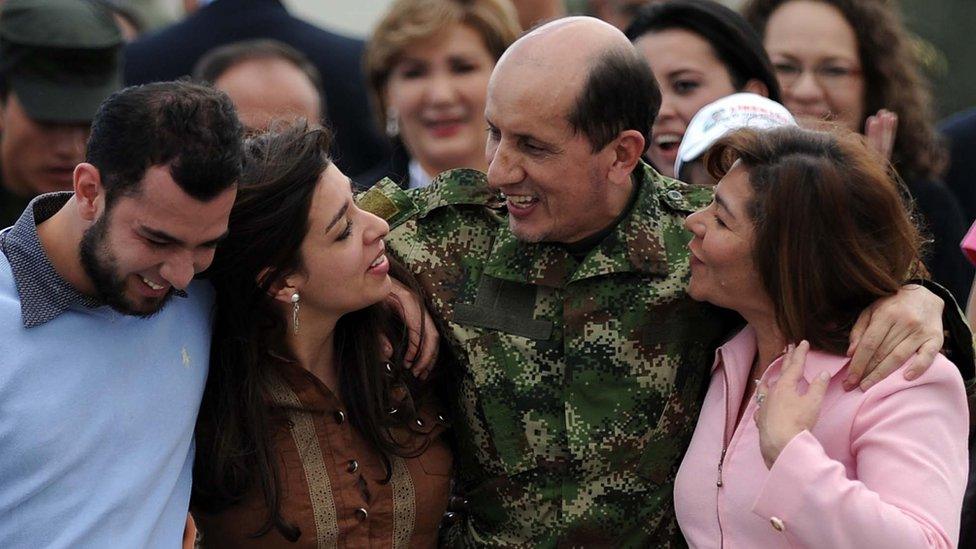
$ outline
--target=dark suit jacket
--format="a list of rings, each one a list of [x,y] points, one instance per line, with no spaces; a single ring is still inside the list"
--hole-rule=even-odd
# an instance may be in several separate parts
[[[976,107],[957,114],[940,124],[940,130],[947,139],[950,150],[950,164],[944,179],[946,184],[956,195],[966,217],[967,223],[972,223],[976,218]]]
[[[385,143],[379,136],[371,115],[361,67],[364,43],[359,40],[334,34],[289,14],[279,0],[216,0],[180,22],[131,43],[124,50],[124,77],[127,85],[174,79],[190,74],[196,62],[207,52],[215,47],[243,40],[263,38],[279,40],[304,53],[315,65],[321,74],[326,101],[328,121],[336,134],[334,161],[347,175],[354,176],[376,165],[388,155]]]
[[[933,242],[927,248],[924,258],[924,263],[929,270],[933,280],[949,290],[957,302],[965,307],[974,275],[973,267],[964,256],[960,248],[960,243],[968,228],[963,214],[954,194],[939,180],[907,179],[906,184],[915,202],[920,224],[925,235],[932,238]]]

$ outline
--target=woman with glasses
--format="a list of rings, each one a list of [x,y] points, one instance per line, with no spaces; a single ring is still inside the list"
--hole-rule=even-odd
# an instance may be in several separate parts
[[[887,156],[906,183],[922,215],[921,228],[933,239],[932,252],[925,262],[934,280],[949,289],[958,302],[966,302],[973,274],[957,247],[967,228],[958,203],[939,178],[944,170],[946,154],[933,125],[929,94],[912,51],[907,33],[893,9],[883,0],[749,0],[742,10],[746,18],[761,35],[782,88],[784,104],[803,125],[829,121],[852,131],[864,133],[872,147]]]

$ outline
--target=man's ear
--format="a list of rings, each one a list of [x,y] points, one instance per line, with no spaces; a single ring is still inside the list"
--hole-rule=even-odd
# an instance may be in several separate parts
[[[608,145],[611,149],[612,156],[608,176],[608,180],[613,183],[630,185],[631,174],[639,161],[644,151],[646,142],[642,134],[635,130],[625,130],[618,135],[615,140]]]
[[[102,184],[99,170],[90,163],[81,163],[76,166],[73,173],[73,188],[81,217],[85,220],[91,222],[97,219],[99,210],[105,207],[105,190]]]

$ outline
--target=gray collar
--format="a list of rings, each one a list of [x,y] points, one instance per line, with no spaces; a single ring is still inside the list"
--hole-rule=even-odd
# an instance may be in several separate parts
[[[81,307],[91,309],[105,305],[99,299],[82,293],[72,286],[58,274],[49,260],[38,237],[37,225],[52,217],[73,196],[73,192],[58,192],[41,195],[33,199],[14,225],[0,233],[0,249],[9,262],[20,300],[22,321],[25,328],[33,328],[54,319],[68,309]],[[185,292],[175,292],[179,296],[185,296]]]

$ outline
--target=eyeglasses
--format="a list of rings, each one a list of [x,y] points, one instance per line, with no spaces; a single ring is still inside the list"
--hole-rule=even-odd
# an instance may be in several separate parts
[[[862,74],[861,68],[847,66],[834,63],[829,63],[810,68],[791,62],[775,62],[772,66],[780,84],[784,89],[793,87],[807,70],[811,71],[817,84],[824,89],[840,89],[845,87]]]

